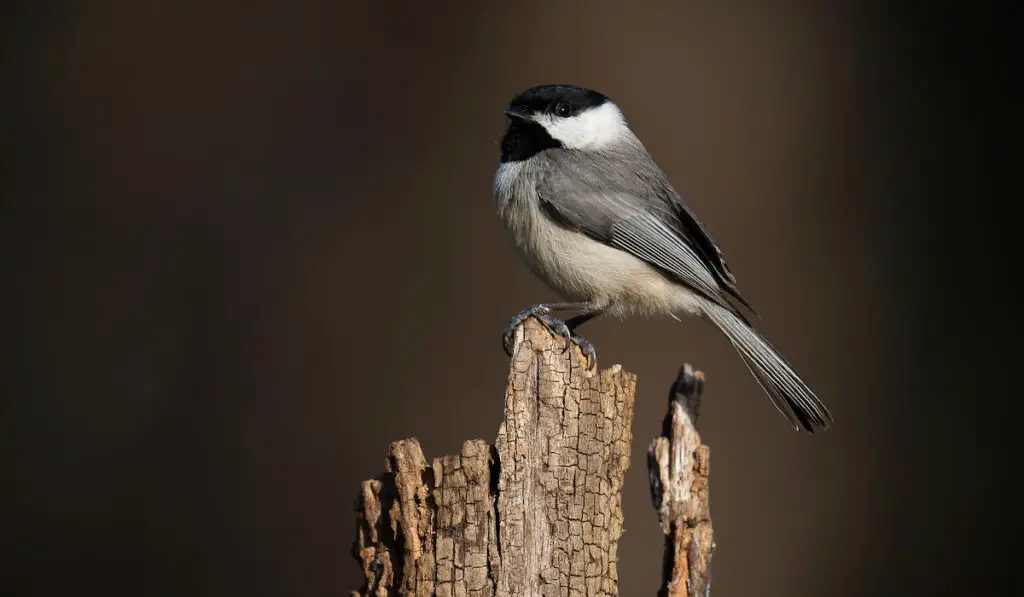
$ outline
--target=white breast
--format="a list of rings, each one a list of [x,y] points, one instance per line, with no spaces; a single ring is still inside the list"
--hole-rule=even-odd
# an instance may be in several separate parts
[[[627,253],[555,224],[540,209],[536,192],[536,164],[527,161],[502,164],[496,173],[494,191],[498,211],[526,263],[533,272],[566,300],[591,302],[598,306],[610,305],[609,314],[621,316],[632,314],[654,316],[675,313],[696,313],[699,309],[698,299],[682,286],[671,281],[645,262]]]

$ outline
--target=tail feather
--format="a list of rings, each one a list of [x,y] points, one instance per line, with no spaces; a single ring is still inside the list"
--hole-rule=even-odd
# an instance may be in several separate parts
[[[749,370],[775,405],[797,430],[801,428],[812,433],[817,429],[826,429],[832,424],[832,417],[828,409],[794,371],[787,361],[760,335],[752,327],[727,310],[709,302],[704,307],[705,316],[723,332],[743,359]]]

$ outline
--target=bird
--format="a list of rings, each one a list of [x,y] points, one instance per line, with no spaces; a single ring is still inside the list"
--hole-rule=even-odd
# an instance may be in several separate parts
[[[628,317],[697,317],[710,323],[723,333],[774,405],[795,429],[811,433],[829,428],[833,421],[830,411],[776,349],[754,327],[741,307],[755,317],[759,316],[741,295],[723,252],[697,214],[687,205],[628,124],[620,107],[607,96],[593,89],[567,84],[538,85],[516,94],[507,106],[499,163],[494,175],[493,196],[497,213],[527,267],[563,300],[532,305],[513,316],[503,335],[503,347],[511,356],[515,328],[532,316],[552,332],[581,348],[589,367],[597,362],[595,346],[577,333],[579,326],[601,315],[624,319]],[[576,313],[569,319],[556,318],[554,313]]]

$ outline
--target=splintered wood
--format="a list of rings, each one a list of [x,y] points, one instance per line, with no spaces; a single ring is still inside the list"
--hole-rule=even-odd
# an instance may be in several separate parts
[[[517,329],[506,394],[504,419],[493,447],[481,439],[465,442],[459,454],[427,461],[415,438],[392,443],[387,452],[384,476],[364,482],[356,505],[359,518],[354,554],[361,563],[365,583],[353,596],[532,597],[618,595],[617,548],[624,524],[620,496],[629,462],[636,378],[617,365],[596,374],[586,369],[586,360],[575,346],[566,347],[564,340],[552,336],[532,318]],[[709,448],[701,444],[695,425],[703,377],[687,365],[674,385],[662,436],[652,441],[648,458],[652,494],[666,538],[665,575],[660,595],[696,597],[708,595],[713,542],[708,503]]]
[[[352,595],[481,596],[617,596],[617,543],[622,532],[621,490],[629,462],[636,377],[616,366],[596,374],[586,370],[586,360],[575,346],[566,351],[564,339],[554,338],[533,318],[518,329],[505,399],[505,417],[493,448],[482,440],[467,441],[459,454],[427,462],[415,438],[396,442],[389,446],[384,476],[364,482],[356,505],[359,521],[354,554],[363,566],[364,586]]]
[[[709,502],[710,449],[702,443],[696,426],[704,380],[702,373],[685,364],[672,388],[669,400],[669,411],[663,423],[663,434],[652,441],[648,453],[648,466],[652,497],[666,540],[663,582],[659,595],[670,597],[704,597],[710,593],[711,574],[710,569],[714,544]]]

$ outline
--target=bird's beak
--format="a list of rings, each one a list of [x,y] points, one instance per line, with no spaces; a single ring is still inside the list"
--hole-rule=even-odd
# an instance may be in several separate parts
[[[515,118],[523,120],[530,120],[530,118],[517,107],[511,107],[505,111],[506,116],[510,118]]]

